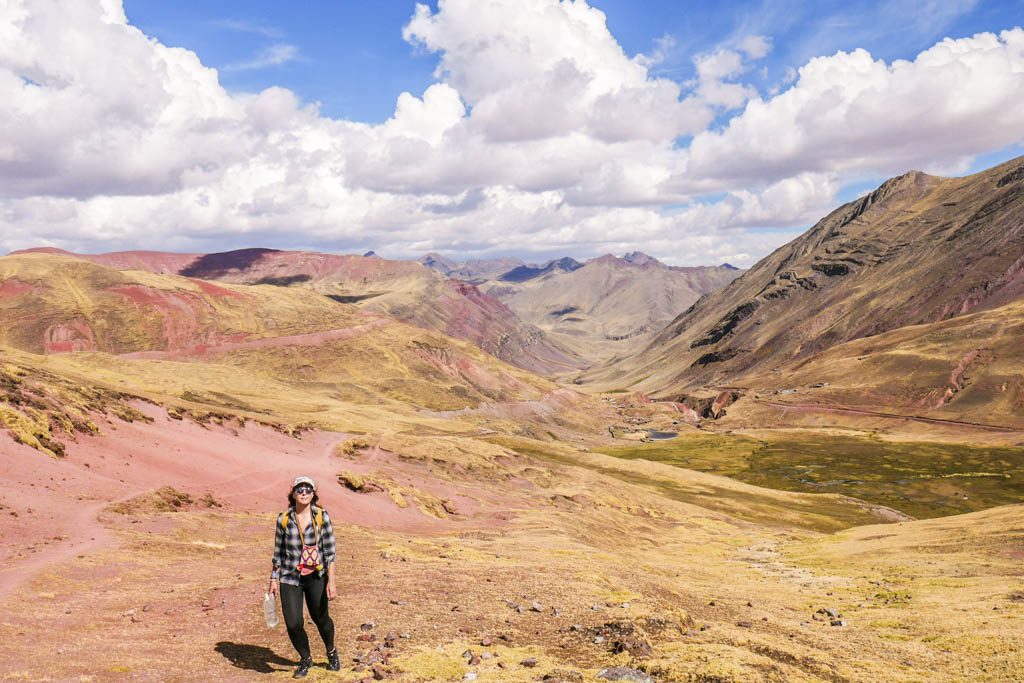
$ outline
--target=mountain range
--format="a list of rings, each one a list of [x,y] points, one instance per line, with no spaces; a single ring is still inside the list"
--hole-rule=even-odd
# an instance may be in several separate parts
[[[494,356],[525,369],[543,374],[583,367],[584,361],[551,341],[540,329],[524,323],[502,303],[468,283],[445,277],[414,262],[387,260],[374,256],[341,255],[256,248],[209,254],[181,254],[146,251],[119,252],[103,254],[74,254],[45,247],[16,253],[37,253],[60,254],[115,269],[178,275],[200,281],[311,290],[341,303],[352,304],[365,310],[383,313],[414,325],[468,341]]]
[[[605,387],[627,387],[663,397],[715,393],[727,387],[763,393],[819,384],[813,392],[821,401],[838,400],[863,407],[884,406],[931,415],[971,416],[985,423],[994,409],[1000,418],[1021,423],[1021,305],[1024,278],[1024,160],[1018,159],[963,178],[941,178],[914,171],[889,180],[872,192],[831,212],[802,236],[775,251],[725,287],[700,299],[668,324],[638,354],[589,370],[581,380]]]
[[[524,321],[540,328],[552,339],[592,364],[616,355],[625,356],[638,349],[678,314],[701,296],[722,287],[743,272],[727,264],[715,267],[671,267],[642,252],[633,252],[620,257],[608,254],[581,262],[566,256],[537,265],[521,263],[507,270],[495,272],[494,261],[457,263],[448,262],[448,272],[471,272],[476,274],[472,281],[484,292],[502,301]],[[436,258],[424,258],[420,262],[437,263]]]

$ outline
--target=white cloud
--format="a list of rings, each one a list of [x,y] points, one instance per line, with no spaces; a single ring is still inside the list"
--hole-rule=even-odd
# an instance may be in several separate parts
[[[253,58],[242,62],[230,63],[222,68],[226,71],[237,71],[256,70],[285,64],[300,59],[299,49],[294,45],[286,43],[275,43],[261,49]]]
[[[737,49],[751,59],[760,59],[765,57],[771,50],[772,42],[769,37],[761,35],[748,35],[737,42]]]
[[[1018,103],[1024,100],[1024,31],[942,41],[913,60],[886,64],[859,50],[811,60],[777,95],[765,100],[743,79],[772,46],[766,36],[750,35],[694,58],[698,77],[689,85],[651,76],[660,50],[677,49],[665,39],[650,56],[628,56],[609,31],[603,14],[582,0],[441,0],[436,12],[420,5],[404,30],[406,38],[439,57],[438,80],[421,94],[401,93],[391,118],[379,125],[327,118],[280,86],[252,94],[229,94],[192,51],[162,45],[128,24],[117,0],[9,1],[0,6],[0,246],[10,249],[49,244],[75,249],[159,248],[203,251],[254,245],[376,251],[389,256],[414,256],[429,249],[480,255],[513,251],[582,256],[639,249],[678,264],[728,260],[742,266],[792,236],[791,231],[758,232],[757,227],[807,225],[831,208],[841,186],[851,178],[919,166],[959,168],[978,154],[1024,140]]]
[[[222,19],[210,23],[214,26],[235,32],[252,34],[275,39],[282,37],[281,31],[275,28],[242,19]]]
[[[1024,140],[1024,118],[1020,114],[1020,103],[1024,101],[1024,30],[1017,28],[996,35],[987,33],[957,40],[946,39],[918,55],[914,61],[897,60],[890,65],[861,50],[813,59],[799,70],[797,83],[768,101],[754,100],[720,132],[705,131],[693,139],[685,174],[677,179],[685,186],[695,177],[717,177],[728,183],[766,180],[805,171],[892,173],[1006,147]]]
[[[673,36],[666,34],[656,39],[654,49],[651,54],[638,54],[632,59],[642,66],[649,69],[660,64],[665,61],[677,46],[677,41]]]

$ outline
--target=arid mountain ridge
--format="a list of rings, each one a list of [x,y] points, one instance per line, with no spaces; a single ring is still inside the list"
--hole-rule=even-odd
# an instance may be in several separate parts
[[[606,387],[629,387],[664,397],[731,387],[782,390],[791,384],[790,372],[809,367],[819,368],[817,383],[840,379],[815,357],[858,340],[874,354],[897,354],[908,335],[896,331],[930,325],[937,345],[921,363],[939,356],[943,371],[938,377],[956,375],[957,365],[991,357],[991,351],[1019,322],[1019,301],[1024,291],[1024,158],[1018,158],[983,172],[960,178],[941,178],[914,171],[887,181],[873,192],[832,212],[800,237],[775,251],[727,286],[702,298],[663,329],[639,354],[587,371],[582,380]],[[969,313],[983,316],[976,320],[1002,321],[986,326],[991,341],[962,339],[951,330],[967,328],[951,321]],[[844,378],[848,385],[860,383],[863,395],[885,383],[885,378],[862,370]],[[903,402],[930,404],[929,394],[950,384],[954,393],[962,382],[931,379],[933,386],[914,389],[921,395]],[[996,384],[1011,392],[1021,380],[1011,375]],[[977,379],[984,363],[976,363],[965,373]],[[1021,349],[1007,349],[1018,362]]]
[[[563,374],[586,367],[614,353],[628,354],[698,296],[728,282],[738,271],[731,266],[687,268],[670,267],[638,251],[620,258],[610,254],[580,263],[566,256],[535,267],[512,258],[456,263],[432,253],[417,262],[383,259],[370,252],[362,256],[256,248],[206,254],[135,251],[80,255],[54,248],[36,248],[13,253],[49,253],[75,257],[120,270],[139,270],[235,284],[309,288],[334,299],[468,341],[500,359],[539,374]]]
[[[727,264],[715,267],[671,267],[639,251],[620,258],[609,254],[580,263],[564,259],[556,260],[537,268],[522,266],[478,285],[482,290],[505,303],[525,321],[537,326],[562,345],[587,358],[604,359],[614,356],[627,357],[641,348],[682,310],[704,295],[722,287],[743,272]]]
[[[583,367],[585,362],[551,341],[536,327],[522,323],[517,316],[499,301],[482,293],[473,285],[444,277],[414,262],[389,260],[373,257],[253,248],[213,254],[181,254],[147,251],[118,252],[103,254],[75,254],[52,249],[33,249],[13,254],[39,252],[65,255],[120,270],[135,270],[178,275],[198,281],[212,281],[243,285],[270,285],[282,288],[307,288],[341,303],[350,304],[473,343],[491,355],[533,372],[544,374]]]

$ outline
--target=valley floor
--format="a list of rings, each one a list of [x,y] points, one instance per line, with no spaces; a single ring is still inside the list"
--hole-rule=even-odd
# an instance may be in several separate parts
[[[204,424],[170,418],[162,407],[140,406],[154,421],[105,422],[102,436],[79,436],[62,461],[0,438],[0,677],[5,680],[114,681],[272,680],[289,678],[296,659],[282,627],[266,630],[259,609],[268,571],[275,512],[281,511],[290,478],[301,471],[317,477],[338,532],[340,598],[332,604],[343,661],[341,674],[327,673],[319,647],[311,680],[372,681],[375,671],[356,662],[377,646],[389,656],[376,675],[402,681],[456,681],[473,672],[479,681],[591,681],[605,667],[621,666],[645,672],[658,681],[1011,681],[1024,679],[1024,505],[1005,505],[973,513],[914,521],[876,505],[840,495],[778,491],[645,459],[624,459],[549,440],[494,434],[470,438],[427,434],[364,445],[349,433],[305,432],[298,439],[258,425]]]

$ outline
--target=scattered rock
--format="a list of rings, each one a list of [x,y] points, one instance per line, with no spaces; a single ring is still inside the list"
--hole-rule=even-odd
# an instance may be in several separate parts
[[[375,622],[367,622],[360,625],[360,630],[366,632],[373,630],[375,626]]]
[[[544,608],[543,607],[540,603],[536,602],[532,602],[530,609],[535,612],[543,612]]]
[[[616,667],[606,668],[598,672],[597,677],[612,681],[626,681],[632,683],[655,683],[654,679],[640,670],[620,666]]]
[[[600,644],[604,642],[604,637],[602,636],[596,636],[593,641],[596,644]]]
[[[543,676],[542,680],[551,683],[582,683],[584,679],[579,672],[561,669],[555,669]]]
[[[749,621],[744,620],[736,623],[737,627],[748,628],[752,628],[753,624]]]
[[[463,680],[469,681],[473,681],[477,680],[477,673],[473,672],[469,672],[464,675]]]
[[[612,648],[613,654],[619,654],[623,652],[627,652],[635,658],[647,658],[653,656],[653,648],[641,635],[630,635],[614,642]]]
[[[531,668],[536,667],[538,662],[536,658],[530,658],[522,660],[519,664],[524,667]]]
[[[842,627],[847,625],[846,621],[839,619],[832,619],[830,622],[831,626],[836,627]]]
[[[841,616],[839,612],[833,608],[827,607],[821,607],[817,612],[818,614],[822,614],[832,619],[838,618]]]
[[[493,642],[491,638],[489,636],[485,636],[481,639],[480,644],[482,646],[487,647],[491,646]]]

